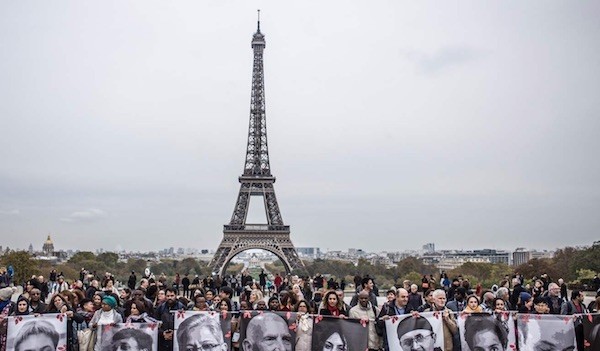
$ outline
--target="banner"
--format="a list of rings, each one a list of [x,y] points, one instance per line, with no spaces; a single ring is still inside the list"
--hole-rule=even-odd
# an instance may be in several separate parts
[[[241,312],[240,335],[240,351],[259,351],[280,350],[291,351],[295,349],[296,331],[297,325],[296,323],[297,313],[293,312],[274,312],[273,311],[245,311]]]
[[[342,350],[347,351],[363,351],[367,350],[368,344],[368,322],[360,319],[351,319],[329,316],[315,315],[314,320],[312,338],[312,350],[317,351]]]
[[[226,351],[231,349],[231,313],[211,311],[212,312],[190,311],[175,311],[174,326],[175,330],[174,334],[173,351],[183,351],[189,349]]]
[[[40,315],[29,315],[8,317],[7,332],[7,350],[52,350],[63,351],[67,349],[67,317],[63,314],[44,314]]]
[[[492,314],[488,313],[459,313],[457,319],[461,341],[462,351],[493,350],[516,350],[516,342],[514,321],[511,312],[505,311],[506,312]]]
[[[157,351],[158,337],[158,323],[120,323],[113,325],[103,325],[98,328],[98,338],[95,345],[100,345],[100,351],[129,350],[138,350]]]
[[[584,334],[584,347],[586,351],[600,350],[600,314],[597,313],[593,314],[582,315],[583,328]]]
[[[390,351],[410,351],[416,349],[426,351],[443,351],[444,343],[443,323],[441,313],[437,312],[425,312],[415,316],[409,314],[393,316],[385,322],[388,346]]]
[[[518,332],[519,350],[523,351],[552,350],[576,350],[575,333],[574,329],[573,316],[558,315],[522,314],[517,314],[517,326]]]

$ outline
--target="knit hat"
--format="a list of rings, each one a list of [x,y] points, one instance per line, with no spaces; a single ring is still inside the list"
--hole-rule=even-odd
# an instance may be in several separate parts
[[[398,337],[399,339],[405,334],[414,330],[421,329],[432,331],[433,329],[431,325],[427,319],[421,316],[415,317],[409,316],[404,319],[398,324],[397,331]]]
[[[530,298],[531,300],[532,295],[527,292],[521,292],[519,296],[520,299],[522,303],[528,302]]]
[[[104,297],[103,296],[102,302],[105,303],[110,306],[114,309],[117,305],[117,301],[116,300],[113,296],[108,295]]]
[[[8,287],[0,289],[0,301],[3,301],[10,300],[13,294],[16,293],[17,289],[16,287]]]

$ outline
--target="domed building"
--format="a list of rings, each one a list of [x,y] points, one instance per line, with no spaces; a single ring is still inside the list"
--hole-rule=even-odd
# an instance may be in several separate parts
[[[53,256],[54,250],[54,244],[49,234],[47,238],[47,239],[43,245],[42,250],[44,254],[44,256],[51,257],[49,256]]]

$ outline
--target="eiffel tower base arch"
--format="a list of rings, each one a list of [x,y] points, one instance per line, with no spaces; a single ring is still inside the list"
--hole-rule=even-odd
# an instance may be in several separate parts
[[[300,259],[289,237],[289,233],[285,234],[276,234],[269,232],[270,233],[259,234],[255,233],[249,234],[225,234],[218,249],[209,265],[214,275],[223,276],[227,267],[232,259],[239,254],[245,251],[253,249],[261,249],[269,252],[275,255],[283,264],[287,274],[295,273],[300,274],[305,274],[305,267],[303,263]]]

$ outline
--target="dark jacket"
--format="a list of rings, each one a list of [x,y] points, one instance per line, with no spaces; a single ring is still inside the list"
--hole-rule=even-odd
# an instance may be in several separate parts
[[[385,350],[389,350],[389,346],[388,346],[386,333],[385,322],[382,318],[384,316],[393,316],[398,315],[396,308],[395,299],[393,301],[383,304],[380,312],[376,320],[376,326],[377,330],[383,332],[382,338],[383,342],[383,347]],[[413,310],[408,304],[404,310],[404,314],[411,313]]]

